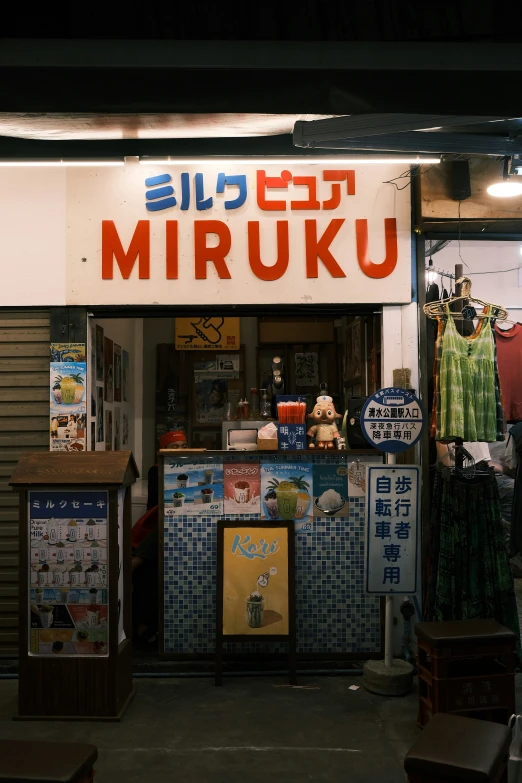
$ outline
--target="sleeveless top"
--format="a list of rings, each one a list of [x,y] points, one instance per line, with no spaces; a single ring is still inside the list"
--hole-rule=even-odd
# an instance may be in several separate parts
[[[461,438],[466,441],[482,441],[491,442],[503,437],[503,433],[498,431],[497,402],[499,398],[498,373],[496,366],[496,348],[491,324],[490,307],[486,312],[488,317],[482,319],[473,335],[468,338],[461,336],[457,330],[448,305],[446,305],[447,320],[441,339],[438,370],[436,422],[436,439],[449,441]]]

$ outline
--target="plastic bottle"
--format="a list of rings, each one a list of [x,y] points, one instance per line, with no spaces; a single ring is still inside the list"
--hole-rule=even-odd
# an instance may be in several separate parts
[[[250,408],[248,399],[246,397],[243,401],[243,418],[247,421],[250,417]]]
[[[245,417],[245,411],[244,409],[245,405],[244,401],[240,398],[238,405],[238,420],[243,420]]]

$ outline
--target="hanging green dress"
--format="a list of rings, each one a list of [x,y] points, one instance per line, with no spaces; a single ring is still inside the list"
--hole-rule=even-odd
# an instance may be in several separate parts
[[[490,307],[487,311],[488,317],[480,322],[473,336],[468,338],[464,337],[458,333],[448,305],[446,305],[447,320],[443,333],[440,353],[435,436],[437,440],[452,441],[458,438],[470,442],[481,441],[492,442],[503,438],[503,433],[498,431],[497,402],[498,395],[494,337],[490,319]]]

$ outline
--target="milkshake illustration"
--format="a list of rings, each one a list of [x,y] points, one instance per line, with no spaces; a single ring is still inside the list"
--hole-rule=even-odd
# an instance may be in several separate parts
[[[56,545],[56,549],[57,563],[65,563],[66,556],[65,553],[65,546],[63,542],[62,541],[58,541]]]
[[[277,496],[274,490],[271,490],[265,495],[264,500],[268,519],[279,519]]]
[[[188,480],[188,476],[184,474],[181,474],[177,476],[176,483],[177,487],[181,489],[187,487]]]
[[[204,504],[208,504],[212,503],[213,498],[214,494],[214,491],[208,488],[201,490],[202,499]]]
[[[43,628],[50,628],[52,624],[53,618],[53,606],[48,604],[42,604],[40,607],[40,621]]]
[[[257,628],[262,627],[264,611],[264,599],[258,591],[253,591],[246,599],[246,613],[248,626],[252,628]]]
[[[249,502],[250,498],[251,491],[250,484],[245,481],[238,481],[234,486],[235,501],[239,504],[244,504]]]
[[[76,542],[78,539],[78,528],[76,520],[70,520],[68,524],[68,538],[70,542]]]
[[[87,608],[87,623],[89,627],[97,627],[100,623],[100,607],[95,604],[90,604]]]
[[[277,500],[277,505],[280,519],[291,520],[295,519],[297,507],[298,494],[298,490],[294,483],[290,481],[281,481],[275,489]]]
[[[175,492],[174,494],[173,492],[173,504],[174,508],[180,508],[183,506],[184,502],[185,496],[183,493],[179,492]]]
[[[206,469],[204,472],[204,483],[207,484],[211,484],[213,483],[213,479],[214,471],[213,469]]]

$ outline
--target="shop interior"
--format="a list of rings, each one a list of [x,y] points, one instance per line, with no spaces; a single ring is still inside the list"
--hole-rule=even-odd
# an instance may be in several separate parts
[[[342,418],[350,402],[364,397],[380,388],[381,360],[381,311],[370,307],[367,312],[348,314],[341,310],[314,315],[247,315],[238,318],[240,350],[177,350],[175,340],[175,312],[169,317],[96,317],[90,319],[90,399],[88,446],[90,450],[133,450],[142,479],[134,487],[133,520],[138,519],[145,510],[148,471],[155,463],[159,440],[166,432],[176,431],[184,433],[188,449],[221,450],[245,448],[237,444],[239,427],[251,432],[277,417],[274,397],[281,394],[305,397],[308,415],[319,393],[330,395]],[[195,308],[193,322],[205,320],[209,329],[221,324],[222,316],[203,316]],[[357,449],[368,445],[360,435],[352,443]]]

